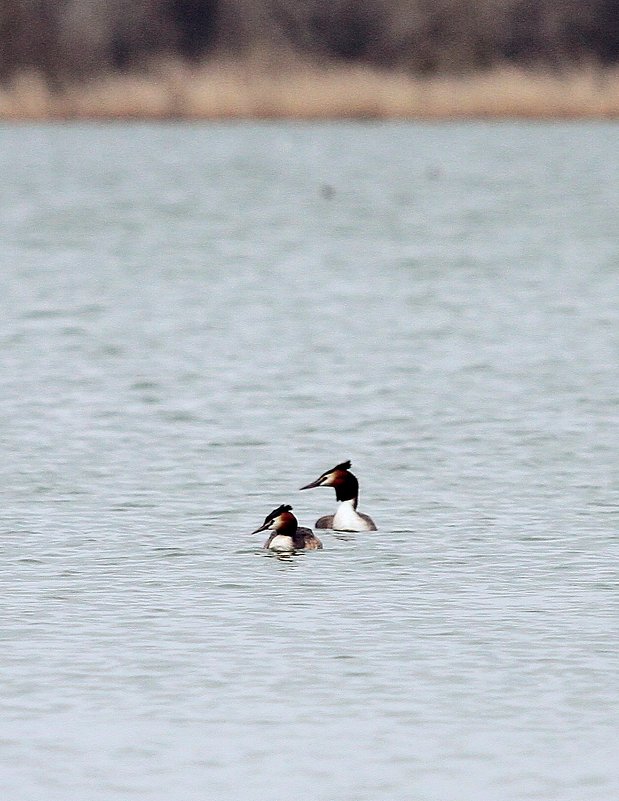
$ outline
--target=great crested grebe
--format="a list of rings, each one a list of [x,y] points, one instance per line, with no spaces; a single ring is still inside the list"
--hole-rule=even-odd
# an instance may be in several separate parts
[[[341,531],[376,531],[376,526],[371,518],[367,515],[357,511],[359,492],[359,484],[357,478],[350,472],[351,462],[348,460],[323,473],[318,479],[302,487],[301,490],[317,487],[334,487],[336,494],[336,498],[340,504],[335,514],[321,517],[315,523],[316,528],[326,528]]]
[[[267,530],[272,532],[263,547],[272,550],[282,552],[292,552],[298,550],[307,550],[322,549],[322,543],[313,533],[311,529],[298,526],[298,522],[289,505],[281,505],[266,516],[263,524],[251,534]]]

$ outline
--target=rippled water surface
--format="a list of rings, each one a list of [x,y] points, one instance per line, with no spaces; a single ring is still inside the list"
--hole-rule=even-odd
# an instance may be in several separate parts
[[[1,574],[2,600],[0,795],[10,801],[543,801],[612,801],[618,798],[618,602],[619,127],[612,125],[269,125],[1,127],[0,131]],[[325,550],[282,560],[266,555],[251,532],[274,506],[290,502],[304,525],[336,507],[331,489],[299,493],[297,488],[349,457],[362,484],[360,508],[376,518],[379,532],[346,536],[324,532]]]

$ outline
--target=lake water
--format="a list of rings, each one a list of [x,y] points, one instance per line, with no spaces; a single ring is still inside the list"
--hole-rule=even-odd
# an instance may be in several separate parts
[[[619,126],[611,124],[343,124],[75,125],[0,127],[1,578],[2,590],[0,796],[15,801],[612,801],[619,797],[619,574],[617,423],[619,419]],[[361,483],[360,509],[375,517],[378,533],[323,536],[324,550],[281,560],[262,552],[263,536],[248,536],[274,506],[289,502],[305,526],[336,507],[332,490],[297,491],[335,463],[350,458]]]

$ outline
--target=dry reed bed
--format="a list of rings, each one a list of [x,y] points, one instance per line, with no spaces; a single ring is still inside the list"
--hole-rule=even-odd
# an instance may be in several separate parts
[[[113,75],[51,91],[39,75],[24,74],[0,90],[0,120],[11,121],[43,120],[170,119],[342,119],[346,118],[409,119],[523,118],[528,119],[613,118],[619,116],[619,71],[580,70],[564,74],[545,74],[509,69],[461,77],[445,76],[424,79],[358,67],[317,68],[296,66],[286,70],[274,71],[256,65],[220,64],[193,70],[177,65],[160,66],[143,75]]]

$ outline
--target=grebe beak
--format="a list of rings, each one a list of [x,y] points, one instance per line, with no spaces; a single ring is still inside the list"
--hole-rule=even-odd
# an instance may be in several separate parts
[[[316,480],[300,488],[300,490],[304,490],[317,487],[321,485],[320,481],[323,479],[323,475]]]
[[[251,535],[256,534],[267,529],[269,525],[270,521],[269,522],[262,525],[254,531],[251,532]]]

